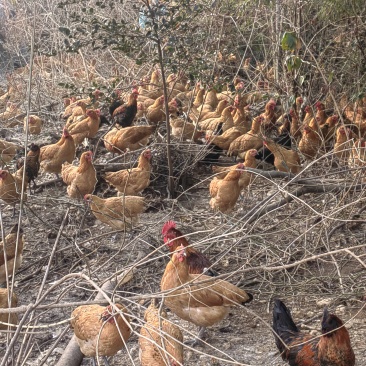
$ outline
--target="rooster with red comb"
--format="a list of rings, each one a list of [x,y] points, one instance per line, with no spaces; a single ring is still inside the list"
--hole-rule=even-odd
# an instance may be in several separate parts
[[[173,253],[180,246],[184,246],[186,249],[187,259],[187,263],[189,267],[189,274],[199,274],[203,273],[209,276],[216,276],[219,274],[210,268],[212,265],[209,259],[203,254],[189,245],[187,239],[183,236],[182,232],[176,229],[176,223],[170,220],[163,225],[162,232],[164,242],[169,249],[170,253]]]

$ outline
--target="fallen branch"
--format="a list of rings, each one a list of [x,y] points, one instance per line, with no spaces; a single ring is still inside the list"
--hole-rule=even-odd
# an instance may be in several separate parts
[[[247,220],[245,223],[250,224],[262,216],[291,202],[296,198],[308,193],[318,194],[325,193],[331,193],[336,194],[346,190],[354,192],[358,192],[365,188],[365,184],[359,184],[355,185],[351,184],[336,184],[329,182],[322,182],[318,180],[302,179],[294,179],[287,184],[300,184],[303,186],[290,193],[286,193],[284,198],[272,204],[268,205],[268,202],[274,197],[276,193],[266,198],[245,214],[242,220]],[[294,178],[294,174],[276,171],[262,171],[257,169],[245,168],[247,170],[269,179],[280,178]]]
[[[62,182],[63,181],[62,178],[57,178],[55,179],[46,181],[41,183],[37,183],[37,184],[36,188],[49,186],[59,182]]]

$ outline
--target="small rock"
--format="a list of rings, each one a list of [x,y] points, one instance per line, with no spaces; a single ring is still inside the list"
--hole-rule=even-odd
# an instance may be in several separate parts
[[[343,305],[340,305],[336,307],[337,311],[338,312],[342,314],[344,314],[346,309],[347,308]]]
[[[224,260],[221,260],[220,264],[224,267],[228,267],[229,265],[229,261],[226,259],[222,259]]]
[[[317,301],[316,304],[318,307],[322,307],[329,306],[333,300],[332,298],[327,298],[329,299],[322,299]]]

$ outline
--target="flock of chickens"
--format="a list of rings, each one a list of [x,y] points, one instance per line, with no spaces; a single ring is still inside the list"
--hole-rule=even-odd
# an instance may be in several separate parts
[[[233,92],[229,89],[219,93],[212,87],[206,89],[198,82],[191,91],[189,82],[183,74],[171,74],[167,79],[169,102],[165,108],[159,71],[153,71],[150,79],[125,96],[117,90],[108,112],[103,110],[99,89],[86,99],[66,98],[62,117],[66,122],[58,142],[45,146],[31,145],[26,157],[17,161],[15,173],[5,169],[0,170],[0,197],[5,204],[15,206],[21,199],[26,200],[26,187],[32,183],[35,192],[38,172],[60,175],[67,186],[67,196],[77,200],[85,200],[98,220],[114,229],[122,230],[134,224],[145,208],[145,200],[141,194],[150,184],[152,151],[147,147],[151,136],[166,119],[169,110],[170,132],[173,138],[207,144],[206,162],[210,162],[215,175],[209,186],[211,209],[225,213],[232,211],[242,191],[250,185],[253,175],[245,168],[256,168],[260,159],[281,171],[296,174],[300,172],[304,161],[315,159],[324,151],[332,151],[341,164],[347,162],[352,167],[364,166],[366,148],[363,136],[366,131],[366,98],[354,106],[344,105],[342,117],[328,114],[324,103],[317,102],[314,109],[299,97],[287,114],[274,99],[267,100],[263,112],[252,118],[250,103],[263,102],[266,92],[243,93],[243,80],[235,80]],[[165,305],[177,316],[200,327],[200,332],[193,345],[199,343],[204,335],[205,328],[217,323],[226,316],[231,306],[241,306],[253,300],[252,295],[217,276],[209,259],[189,244],[174,222],[168,221],[162,228],[163,239],[172,256],[161,280],[161,290],[165,292]],[[276,300],[273,312],[273,327],[277,346],[282,356],[290,365],[307,366],[333,365],[338,366],[353,366],[355,359],[348,332],[339,318],[325,310],[322,322],[322,335],[315,339],[301,333],[293,322],[290,312],[280,300]],[[71,323],[81,350],[86,357],[111,356],[124,347],[132,332],[128,310],[122,304],[114,304],[107,307],[96,305],[81,306],[73,311]],[[183,336],[179,327],[167,319],[167,314],[152,301],[145,313],[145,325],[141,328],[139,340],[141,365],[184,365]],[[77,166],[72,164],[86,140],[94,140],[103,123],[110,124],[101,139],[107,151],[116,154],[143,149],[135,168],[104,173],[102,178],[117,190],[117,196],[106,198],[96,195],[97,173],[93,163],[99,147],[99,139],[92,151],[81,152]],[[0,246],[0,282],[5,284],[7,276],[16,272],[22,262],[23,230],[15,224]],[[12,87],[0,96],[0,106],[7,108],[0,116],[0,121],[9,127],[18,112],[10,100]],[[0,139],[0,157],[3,167],[12,162],[20,146]],[[34,114],[24,119],[24,131],[30,134],[39,134],[42,129],[42,120]],[[0,289],[0,304],[3,308],[17,306],[15,293],[10,300],[7,289]],[[220,158],[225,153],[244,160],[229,167],[218,165]],[[0,329],[7,329],[6,323],[17,324],[17,316],[0,313]],[[132,125],[144,118],[147,124]]]

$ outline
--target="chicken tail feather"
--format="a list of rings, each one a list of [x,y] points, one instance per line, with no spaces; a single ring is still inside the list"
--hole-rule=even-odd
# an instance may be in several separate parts
[[[274,303],[273,316],[273,329],[282,339],[286,344],[289,344],[295,333],[299,333],[299,329],[295,324],[292,318],[290,311],[282,301],[277,298]],[[284,346],[277,336],[275,336],[276,344],[278,349],[282,352],[284,351]]]

